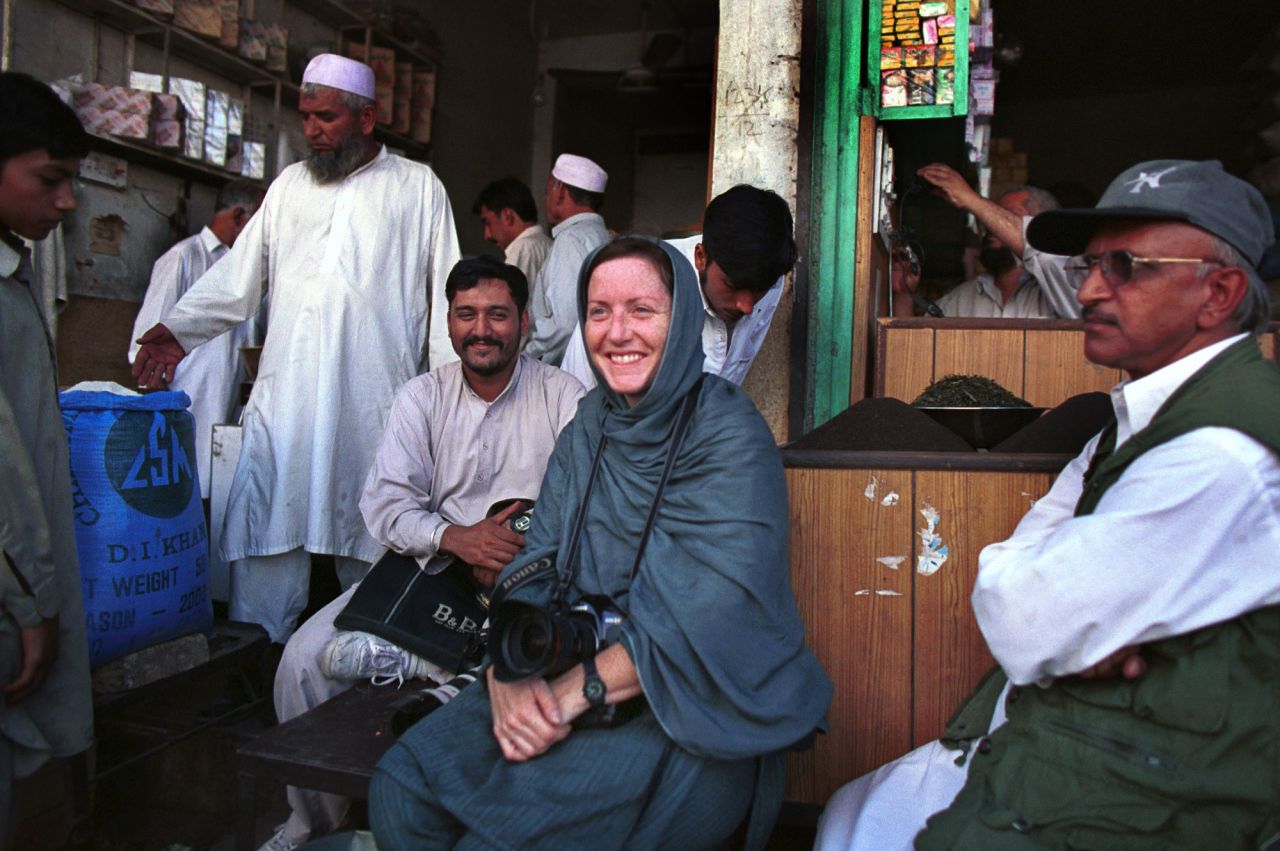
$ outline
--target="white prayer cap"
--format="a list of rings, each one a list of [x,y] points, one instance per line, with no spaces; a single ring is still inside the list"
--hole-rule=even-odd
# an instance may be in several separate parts
[[[317,84],[356,94],[371,100],[375,99],[375,79],[373,70],[364,63],[335,54],[327,53],[315,56],[306,67],[303,77],[303,84]]]
[[[552,175],[561,182],[590,192],[601,193],[605,191],[608,175],[601,167],[591,160],[581,156],[565,153],[558,157],[552,170]]]

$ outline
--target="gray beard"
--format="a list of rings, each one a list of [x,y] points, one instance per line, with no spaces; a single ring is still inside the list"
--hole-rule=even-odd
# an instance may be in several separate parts
[[[362,164],[366,154],[365,138],[360,133],[354,133],[343,140],[337,150],[332,152],[320,152],[312,151],[305,161],[308,171],[317,183],[328,184],[339,182],[344,179]]]

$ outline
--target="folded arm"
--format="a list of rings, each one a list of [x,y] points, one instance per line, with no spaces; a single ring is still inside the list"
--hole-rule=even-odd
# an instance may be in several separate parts
[[[1015,684],[1046,683],[1058,677],[1085,672],[1124,648],[1192,631],[1280,601],[1280,573],[1274,570],[1274,553],[1280,550],[1280,462],[1259,444],[1235,431],[1215,428],[1194,431],[1143,454],[1105,495],[1092,515],[1072,517],[1085,455],[1066,469],[1047,497],[1036,505],[1008,540],[984,549],[973,597],[975,615],[994,656]]]

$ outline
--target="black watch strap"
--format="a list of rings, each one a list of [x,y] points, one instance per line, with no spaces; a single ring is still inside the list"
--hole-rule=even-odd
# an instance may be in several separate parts
[[[592,708],[599,708],[605,705],[606,687],[603,681],[599,676],[594,657],[589,657],[582,662],[584,678],[582,694]]]

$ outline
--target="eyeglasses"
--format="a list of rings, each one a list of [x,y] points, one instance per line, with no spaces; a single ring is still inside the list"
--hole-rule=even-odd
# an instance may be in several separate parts
[[[1124,249],[1115,249],[1094,254],[1082,254],[1071,260],[1066,268],[1079,274],[1082,279],[1096,268],[1100,270],[1105,281],[1113,288],[1129,284],[1134,278],[1138,266],[1143,265],[1151,266],[1169,264],[1214,264],[1223,265],[1222,261],[1214,259],[1196,258],[1140,257]]]

